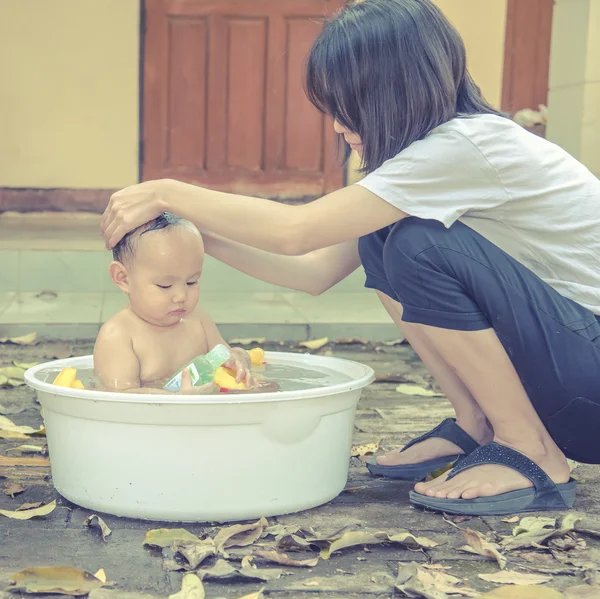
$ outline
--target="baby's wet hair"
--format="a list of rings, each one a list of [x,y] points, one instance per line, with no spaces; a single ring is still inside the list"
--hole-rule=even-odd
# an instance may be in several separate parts
[[[197,231],[196,227],[190,222],[172,213],[164,212],[154,219],[135,229],[124,236],[113,249],[113,259],[123,264],[131,262],[135,256],[137,246],[137,242],[142,235],[151,231],[166,230],[174,227],[181,226],[189,227]]]

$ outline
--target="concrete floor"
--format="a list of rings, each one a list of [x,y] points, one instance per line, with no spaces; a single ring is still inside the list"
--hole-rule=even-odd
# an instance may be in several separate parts
[[[372,478],[358,458],[352,458],[347,490],[327,505],[301,513],[269,519],[270,524],[297,525],[328,533],[353,523],[362,530],[395,533],[405,529],[439,543],[436,548],[416,551],[393,545],[348,548],[310,568],[285,567],[282,578],[264,583],[240,580],[205,582],[207,599],[222,597],[236,599],[265,587],[266,597],[289,598],[384,598],[404,596],[393,587],[398,567],[413,562],[444,565],[448,573],[464,581],[465,585],[480,593],[501,586],[478,578],[479,573],[498,573],[497,562],[456,550],[466,543],[460,528],[476,529],[493,540],[500,535],[510,535],[515,523],[506,523],[502,517],[447,521],[443,516],[412,509],[408,501],[409,484]],[[21,482],[25,490],[13,499],[0,492],[0,509],[13,509],[26,502],[58,500],[58,507],[46,518],[21,521],[0,517],[0,588],[7,585],[12,574],[30,566],[69,565],[94,573],[102,567],[116,586],[91,592],[91,599],[165,597],[179,591],[183,574],[164,570],[167,560],[141,547],[146,532],[162,524],[104,516],[113,533],[106,543],[82,524],[91,513],[59,497],[52,486],[49,464],[41,457],[10,464],[3,456],[20,457],[12,449],[24,441],[0,440],[0,483]],[[356,445],[382,440],[384,450],[396,446],[429,429],[452,412],[443,397],[420,397],[401,395],[395,390],[399,381],[430,385],[431,381],[415,354],[405,345],[391,347],[371,343],[367,345],[339,345],[323,347],[319,352],[366,362],[375,368],[379,380],[364,391],[357,414],[354,439]],[[588,583],[598,582],[600,566],[600,538],[581,531],[553,545],[506,553],[508,570],[523,573],[551,572],[551,581],[542,586],[562,590],[580,585],[587,594],[561,594],[557,597],[600,597],[600,587]],[[578,528],[600,531],[600,467],[581,465],[574,472],[581,481],[575,508],[584,516]],[[82,355],[91,352],[91,343],[40,343],[32,347],[0,346],[3,363],[40,361],[71,354]],[[38,427],[42,420],[33,394],[28,388],[0,389],[0,405],[14,422]],[[218,527],[193,523],[184,527],[195,534],[214,534]],[[451,595],[430,591],[421,597],[445,599]],[[295,347],[273,345],[274,349],[300,351]],[[539,597],[535,595],[512,594],[512,598]],[[562,517],[561,513],[547,513],[543,516]],[[560,562],[573,560],[578,567]],[[299,553],[298,559],[309,557]]]

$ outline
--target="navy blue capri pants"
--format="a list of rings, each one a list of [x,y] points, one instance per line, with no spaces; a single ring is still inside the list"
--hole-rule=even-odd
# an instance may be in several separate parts
[[[457,222],[448,229],[440,222],[409,217],[395,224],[361,238],[359,244],[360,255],[366,274],[366,287],[379,290],[403,305],[403,321],[454,330],[473,331],[493,328],[511,360],[536,411],[553,439],[568,458],[585,463],[600,464],[600,317],[575,302],[564,297],[519,262],[463,223]]]

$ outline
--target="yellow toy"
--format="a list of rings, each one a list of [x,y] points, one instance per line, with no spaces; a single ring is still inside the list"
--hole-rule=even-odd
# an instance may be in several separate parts
[[[85,389],[82,381],[76,379],[77,373],[76,369],[72,368],[64,368],[56,377],[53,382],[54,385],[70,388],[79,389]]]
[[[215,384],[223,390],[244,390],[248,389],[244,382],[239,383],[236,381],[235,372],[228,368],[220,367],[215,372],[214,380]],[[260,348],[255,348],[248,351],[252,365],[260,365],[265,364],[264,358],[265,356],[264,351]]]
[[[248,353],[251,359],[251,363],[254,365],[258,365],[265,364],[264,357],[265,357],[264,350],[260,348],[255,348],[248,351]]]

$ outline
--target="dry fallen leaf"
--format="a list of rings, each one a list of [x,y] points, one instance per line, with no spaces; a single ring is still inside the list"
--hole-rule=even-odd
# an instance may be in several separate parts
[[[56,499],[50,503],[41,507],[25,510],[18,510],[12,511],[4,510],[0,510],[0,514],[12,519],[23,520],[28,520],[35,517],[42,517],[51,513],[56,507]]]
[[[0,439],[26,439],[30,438],[26,435],[22,433],[13,431],[1,430],[0,431]]]
[[[216,555],[216,548],[212,539],[207,539],[202,541],[194,542],[174,543],[173,546],[174,551],[182,556],[187,562],[191,570],[195,570],[209,557]]]
[[[381,438],[379,441],[372,443],[357,446],[353,446],[351,450],[351,457],[360,457],[374,454],[379,448],[381,442]]]
[[[496,560],[501,570],[504,569],[507,561],[505,557],[498,551],[497,546],[486,540],[484,536],[480,533],[471,529],[462,529],[465,539],[469,547],[473,549],[477,554],[491,558]]]
[[[340,338],[335,340],[335,344],[346,345],[368,345],[368,340],[361,338],[351,337],[346,338]]]
[[[320,582],[317,580],[313,579],[305,582],[303,584],[308,587],[315,587],[320,586]]]
[[[191,541],[195,542],[200,541],[198,537],[184,529],[169,529],[164,528],[160,529],[153,529],[147,532],[143,544],[145,546],[150,546],[163,548],[169,546],[175,542],[182,542]]]
[[[6,337],[0,338],[0,343],[2,344],[9,343],[19,345],[32,345],[36,343],[37,339],[37,333],[34,332],[23,336],[10,338]]]
[[[225,549],[231,547],[242,547],[251,545],[262,536],[264,530],[269,526],[266,518],[262,518],[253,524],[243,525],[238,524],[221,529],[214,538],[214,542],[216,547],[217,552],[221,553]]]
[[[316,566],[320,558],[318,557],[302,560],[298,560],[291,558],[286,553],[280,553],[274,550],[256,550],[252,555],[252,557],[288,566],[307,567],[312,567]]]
[[[245,346],[255,344],[263,344],[268,340],[264,336],[259,338],[235,338],[230,340],[229,343],[230,345],[234,344],[241,345]]]
[[[320,557],[326,560],[335,552],[348,547],[361,546],[386,543],[390,542],[400,544],[410,548],[430,548],[439,545],[435,542],[423,537],[416,537],[407,532],[402,532],[391,536],[384,532],[353,531],[349,531],[321,550]]]
[[[100,569],[93,575],[97,578],[102,582],[106,584],[107,582],[107,578],[104,569]]]
[[[307,348],[311,350],[317,350],[323,347],[329,343],[329,339],[325,336],[324,338],[313,340],[301,342],[298,343],[298,346]]]
[[[466,587],[462,587],[462,580],[446,573],[437,571],[428,571],[420,567],[416,571],[417,580],[423,585],[425,589],[434,589],[443,593],[450,594],[457,594],[469,597],[478,597],[479,593],[473,589]]]
[[[405,338],[400,338],[402,339],[398,339],[390,341],[382,341],[383,345],[388,346],[395,346],[404,344],[407,342]]]
[[[12,364],[16,367],[25,370],[27,370],[40,364],[40,362],[21,363],[13,360]]]
[[[223,559],[219,559],[212,568],[200,568],[197,572],[198,576],[203,580],[216,579],[225,579],[241,577],[255,580],[259,580],[264,582],[281,578],[282,569],[262,569],[251,567],[235,567]]]
[[[5,431],[18,433],[25,434],[31,434],[37,431],[31,427],[27,426],[19,426],[6,417],[0,415],[0,430]]]
[[[514,523],[519,521],[519,516],[514,516],[510,517],[502,519],[502,522],[507,523]]]
[[[17,452],[21,454],[46,454],[46,446],[28,445],[19,445],[21,446],[14,447],[7,450],[7,452]]]
[[[202,582],[199,577],[194,574],[189,573],[184,575],[182,582],[182,589],[177,593],[170,595],[169,599],[205,599],[205,591]]]
[[[527,573],[522,573],[508,570],[504,570],[500,572],[479,574],[478,577],[486,581],[501,584],[528,585],[533,585],[542,584],[550,581],[553,577],[546,575]]]
[[[262,589],[258,591],[257,592],[246,595],[245,595],[239,599],[263,599],[264,596],[263,591],[265,589]]]
[[[16,511],[20,511],[38,508],[39,507],[41,506],[43,502],[35,502],[31,503],[24,503],[19,506],[16,510]]]
[[[479,596],[479,599],[566,599],[563,594],[553,589],[534,586],[508,586],[499,588]]]
[[[584,517],[576,513],[568,513],[562,519],[560,525],[556,528],[550,527],[551,518],[541,518],[531,517],[523,518],[516,530],[521,532],[515,535],[504,537],[500,544],[505,549],[509,551],[511,550],[536,546],[548,539],[558,536],[563,536],[573,531],[576,525]]]
[[[17,494],[21,493],[26,489],[20,483],[12,482],[6,482],[2,488],[2,489],[5,494],[14,498]]]
[[[84,596],[89,594],[92,590],[100,588],[106,584],[91,573],[68,567],[37,567],[26,569],[12,576],[12,585],[6,589],[13,592],[20,591],[33,594],[59,594],[75,596]]]
[[[443,397],[443,394],[433,390],[427,389],[421,386],[407,383],[402,383],[396,387],[396,391],[401,394],[409,396],[436,397]]]
[[[24,378],[24,374],[25,370],[21,368],[14,366],[9,366],[5,367],[0,367],[0,376],[4,376],[8,379],[18,379],[22,381]]]
[[[109,528],[106,524],[102,518],[95,514],[91,514],[84,522],[84,526],[92,528],[93,527],[99,528],[103,540],[106,541],[113,531]]]

